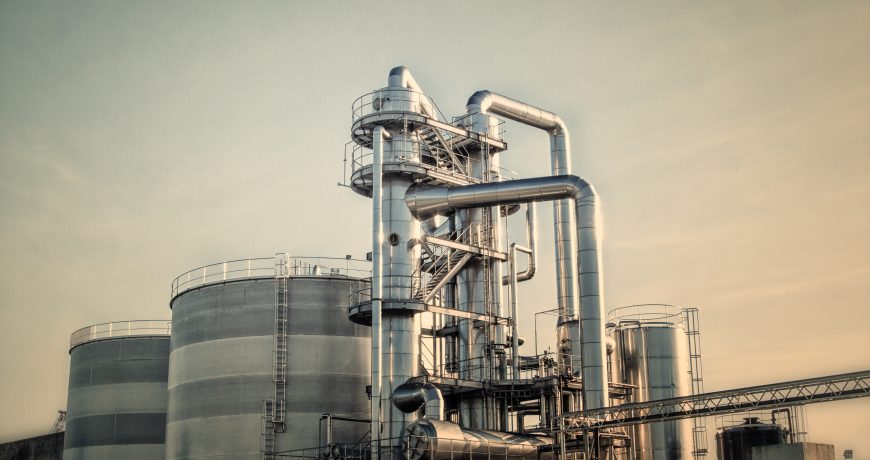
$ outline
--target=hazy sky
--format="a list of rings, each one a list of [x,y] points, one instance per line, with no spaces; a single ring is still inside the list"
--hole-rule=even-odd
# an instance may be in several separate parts
[[[571,129],[575,172],[594,182],[603,199],[606,306],[656,302],[701,307],[706,389],[714,390],[870,368],[870,3],[866,2],[447,2],[73,2],[1,1],[0,8],[0,338],[0,441],[45,432],[66,400],[69,333],[83,326],[111,320],[169,318],[169,282],[187,269],[223,260],[286,253],[362,257],[369,249],[370,201],[334,184],[341,180],[344,143],[349,139],[350,105],[356,97],[385,85],[390,67],[406,64],[445,114],[460,114],[470,93],[487,88],[559,113]],[[856,449],[856,458],[870,459],[870,399],[809,406],[811,440]],[[508,122],[503,163],[528,178],[549,173],[548,141],[542,132]],[[522,335],[533,337],[533,312],[555,307],[551,228],[542,227],[540,276],[522,286]],[[540,223],[552,222],[550,205],[539,207]]]

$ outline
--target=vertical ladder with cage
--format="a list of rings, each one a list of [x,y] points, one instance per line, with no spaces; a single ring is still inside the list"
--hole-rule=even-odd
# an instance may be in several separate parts
[[[696,395],[704,393],[701,353],[699,322],[699,309],[695,307],[682,308],[682,313],[684,324],[684,331],[687,337],[688,343],[688,350],[690,363],[689,375],[692,393]],[[708,451],[706,427],[706,423],[704,417],[692,417],[693,448],[692,453],[694,459],[700,459],[706,457]]]
[[[275,386],[275,392],[274,399],[266,399],[264,403],[263,446],[264,460],[275,460],[277,448],[276,434],[285,432],[285,427],[288,345],[288,258],[286,254],[280,253],[275,255],[275,313],[273,351],[273,379]]]

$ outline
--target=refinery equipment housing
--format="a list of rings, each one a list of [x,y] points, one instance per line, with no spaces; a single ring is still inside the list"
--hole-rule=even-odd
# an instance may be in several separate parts
[[[386,86],[359,97],[352,105],[351,143],[346,153],[345,186],[372,200],[371,252],[366,260],[294,257],[281,253],[269,258],[237,260],[201,267],[182,274],[172,284],[170,321],[108,323],[83,329],[73,334],[65,458],[195,459],[328,458],[400,460],[559,459],[693,459],[709,454],[704,416],[756,409],[771,410],[791,428],[754,418],[721,429],[719,458],[751,458],[744,433],[768,432],[759,445],[800,441],[798,410],[783,412],[783,407],[870,395],[870,371],[708,394],[703,389],[698,309],[659,304],[627,306],[606,311],[603,288],[600,199],[591,182],[573,173],[569,131],[559,115],[490,91],[472,93],[462,115],[446,118],[405,67],[390,70]],[[555,342],[542,351],[522,352],[517,311],[528,308],[519,295],[520,284],[536,276],[539,257],[555,262],[555,309],[546,312],[556,317]],[[502,166],[504,119],[544,131],[549,139],[550,176],[522,179]],[[555,246],[548,251],[536,245],[539,226],[553,232]],[[552,226],[537,221],[535,205],[552,202]],[[519,242],[508,239],[508,221],[526,228]]]

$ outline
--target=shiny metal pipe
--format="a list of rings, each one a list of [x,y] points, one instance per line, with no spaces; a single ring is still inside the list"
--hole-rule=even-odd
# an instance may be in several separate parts
[[[553,113],[490,91],[477,91],[468,100],[465,111],[469,114],[480,113],[484,114],[489,113],[500,116],[547,131],[550,137],[551,175],[572,175],[569,135],[567,128],[559,116]],[[576,242],[573,237],[574,217],[569,200],[559,200],[554,203],[554,222],[557,280],[557,298],[560,315],[576,317],[577,313],[578,298],[575,292],[576,281],[575,268],[577,262],[575,258]]]
[[[383,237],[382,224],[383,220],[381,199],[383,184],[383,174],[382,170],[384,143],[390,136],[384,127],[379,126],[374,129],[372,148],[373,152],[372,169],[372,197],[373,201],[372,210],[372,310],[371,339],[371,361],[372,365],[371,374],[372,395],[371,400],[371,428],[372,446],[380,446],[381,400],[381,334],[382,294],[382,257]],[[372,448],[372,459],[376,460],[379,455],[378,448]]]
[[[443,397],[439,389],[433,384],[427,382],[425,383],[406,383],[401,385],[393,392],[392,399],[393,404],[400,410],[405,413],[412,413],[417,411],[423,406],[426,419],[444,420],[444,402]]]
[[[431,102],[414,78],[409,69],[403,66],[398,66],[391,69],[388,78],[388,87],[399,87],[408,89],[415,93],[419,93],[420,105],[421,110],[424,114],[437,120],[439,119],[438,115]]]
[[[600,273],[601,242],[598,236],[598,224],[597,195],[591,184],[577,176],[564,175],[517,180],[504,182],[478,184],[461,187],[441,188],[417,184],[410,187],[405,196],[407,205],[413,214],[421,218],[432,215],[449,213],[458,209],[566,199],[573,199],[577,216],[576,229],[578,243],[577,258],[579,265],[579,285],[581,309],[580,319],[582,372],[584,387],[584,407],[590,409],[605,407],[608,401],[605,348],[604,344],[603,279]]]
[[[537,238],[536,217],[536,204],[533,202],[527,203],[526,218],[526,232],[527,246],[517,246],[517,250],[529,255],[529,259],[527,269],[523,272],[516,274],[516,281],[521,282],[531,280],[536,273],[537,258],[536,245]],[[507,285],[511,283],[509,275],[502,278],[502,285]]]
[[[520,375],[520,359],[518,350],[519,344],[517,317],[517,308],[518,300],[517,285],[519,278],[516,269],[516,256],[518,251],[524,252],[529,254],[533,253],[532,249],[517,245],[516,243],[512,243],[510,247],[509,258],[510,273],[508,276],[510,280],[510,291],[511,307],[512,329],[511,345],[512,355],[512,379],[519,379]]]
[[[540,460],[553,458],[551,452],[538,453],[538,446],[553,445],[552,438],[538,435],[518,434],[465,428],[451,422],[426,419],[421,419],[410,425],[402,441],[406,460],[483,460],[498,459],[521,460]]]

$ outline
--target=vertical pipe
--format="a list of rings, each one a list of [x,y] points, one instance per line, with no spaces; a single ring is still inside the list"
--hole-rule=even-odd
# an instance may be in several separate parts
[[[511,345],[512,357],[512,379],[518,379],[520,375],[519,357],[518,348],[519,347],[518,340],[517,309],[517,281],[516,258],[517,253],[516,248],[516,243],[512,243],[510,246],[509,260],[510,272],[510,291],[511,307],[512,329]]]
[[[372,305],[371,360],[372,364],[371,379],[372,392],[371,403],[371,428],[372,460],[378,460],[380,455],[381,375],[381,333],[382,293],[382,271],[381,267],[383,238],[382,225],[382,210],[381,195],[383,184],[383,143],[389,135],[385,128],[378,126],[373,132],[372,197],[373,201],[372,212],[372,260],[373,264],[372,285]]]
[[[591,184],[587,184],[574,193],[577,221],[578,254],[577,252],[580,298],[581,358],[583,385],[583,410],[595,409],[608,406],[609,400],[606,361],[606,354],[603,291],[603,277],[600,271],[601,263],[601,241],[599,237],[600,226],[598,222],[597,194]]]

